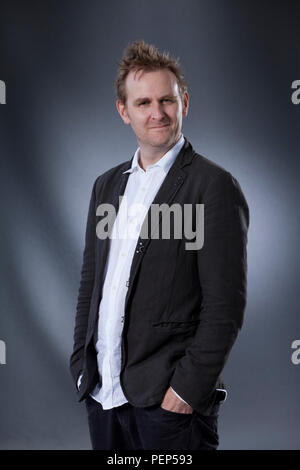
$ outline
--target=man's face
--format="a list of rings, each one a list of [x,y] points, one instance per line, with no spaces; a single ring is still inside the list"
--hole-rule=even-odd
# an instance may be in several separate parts
[[[189,98],[187,93],[181,98],[177,81],[175,76],[169,69],[160,69],[162,70],[148,71],[142,70],[137,73],[131,70],[126,79],[125,85],[127,98],[126,105],[117,100],[117,108],[124,122],[131,125],[141,148],[150,148],[160,150],[168,149],[177,141],[181,133],[182,123],[182,118],[187,115]]]

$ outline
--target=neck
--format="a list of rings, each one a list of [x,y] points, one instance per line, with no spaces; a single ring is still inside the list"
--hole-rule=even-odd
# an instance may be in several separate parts
[[[170,145],[167,147],[146,147],[140,146],[139,155],[139,163],[140,167],[144,170],[150,165],[154,164],[158,161],[180,140],[181,136],[181,133],[178,138]]]

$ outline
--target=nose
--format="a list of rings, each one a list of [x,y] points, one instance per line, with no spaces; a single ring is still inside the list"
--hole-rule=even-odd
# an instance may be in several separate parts
[[[165,117],[165,114],[162,103],[158,102],[154,102],[152,103],[151,112],[151,119],[154,120],[160,120]]]

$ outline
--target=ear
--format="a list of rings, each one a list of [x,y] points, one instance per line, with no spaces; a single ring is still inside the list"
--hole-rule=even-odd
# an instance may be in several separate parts
[[[182,116],[185,117],[186,117],[188,113],[189,103],[189,94],[186,92],[185,92],[182,99]]]
[[[127,113],[126,106],[122,101],[118,100],[116,102],[116,106],[119,113],[121,117],[125,124],[130,124],[130,120],[128,115]]]

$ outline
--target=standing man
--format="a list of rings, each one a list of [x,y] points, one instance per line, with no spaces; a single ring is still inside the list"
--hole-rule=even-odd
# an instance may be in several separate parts
[[[139,146],[132,158],[99,176],[94,182],[89,208],[74,335],[74,347],[70,360],[70,369],[78,391],[79,402],[85,400],[93,449],[111,449],[184,450],[217,449],[219,441],[217,424],[219,408],[227,394],[221,374],[242,324],[246,300],[246,250],[249,219],[248,206],[237,180],[227,171],[194,151],[190,143],[182,134],[182,120],[188,114],[189,97],[184,79],[178,62],[141,40],[128,46],[119,65],[119,73],[116,81],[117,109],[124,123],[131,125]],[[116,217],[107,216],[114,208]]]

